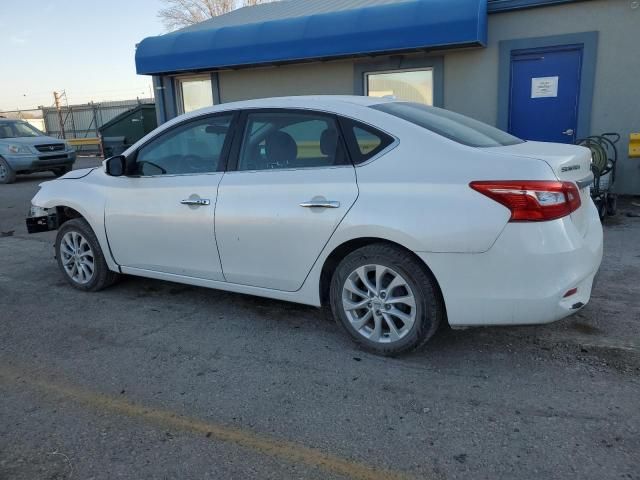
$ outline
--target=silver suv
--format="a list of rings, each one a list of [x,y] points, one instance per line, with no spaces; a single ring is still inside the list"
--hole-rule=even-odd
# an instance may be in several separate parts
[[[0,184],[13,183],[17,174],[30,173],[40,171],[51,171],[57,176],[61,176],[71,171],[76,158],[76,153],[74,149],[62,140],[47,136],[42,132],[26,122],[18,120],[0,118]]]

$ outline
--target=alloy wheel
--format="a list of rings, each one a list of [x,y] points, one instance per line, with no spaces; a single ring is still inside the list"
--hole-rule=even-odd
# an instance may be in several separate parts
[[[75,282],[82,285],[89,283],[93,278],[95,270],[95,259],[93,251],[90,245],[84,237],[79,233],[75,231],[70,231],[63,236],[60,245],[60,253],[63,267],[68,276]]]
[[[416,320],[416,299],[407,281],[397,272],[385,266],[374,264],[359,267],[348,276],[343,286],[342,299],[342,305],[352,328],[366,339],[378,343],[392,343],[405,337],[410,331]]]

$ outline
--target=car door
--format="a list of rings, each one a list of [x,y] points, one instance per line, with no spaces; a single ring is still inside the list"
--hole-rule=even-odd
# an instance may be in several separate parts
[[[110,248],[117,263],[125,269],[136,269],[213,280],[224,280],[214,235],[214,214],[218,186],[223,174],[233,126],[233,114],[200,117],[181,124],[161,134],[143,146],[127,160],[128,176],[113,177],[105,209],[105,225]]]
[[[235,164],[224,176],[220,184],[216,212],[216,237],[225,277],[228,282],[293,292],[300,288],[322,250],[358,196],[355,170],[348,157],[336,118],[331,115],[303,110],[247,110],[242,118],[243,127],[235,139],[232,156]]]

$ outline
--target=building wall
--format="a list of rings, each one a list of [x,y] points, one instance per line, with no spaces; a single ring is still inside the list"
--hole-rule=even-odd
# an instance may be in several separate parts
[[[315,94],[353,94],[353,63],[350,59],[346,61],[320,62],[231,71],[219,71],[220,94],[222,102],[277,96]]]
[[[619,145],[620,159],[616,189],[622,193],[640,194],[640,159],[627,159],[629,132],[640,132],[640,63],[638,59],[640,44],[640,8],[633,9],[631,0],[593,0],[581,2],[490,14],[488,47],[430,52],[430,56],[441,59],[435,71],[443,70],[442,80],[443,92],[436,88],[436,95],[442,98],[437,104],[491,124],[497,124],[499,87],[499,78],[501,41],[560,35],[595,31],[599,33],[596,64],[596,74],[591,119],[591,134],[614,131],[623,135]],[[341,60],[218,72],[220,100],[224,102],[273,96],[313,94],[359,94],[363,65],[388,64],[398,68],[407,68],[415,62],[425,62],[426,54]],[[170,89],[166,89],[167,117],[172,117],[171,110],[176,104]]]
[[[556,35],[581,32],[598,31],[599,35],[593,103],[591,118],[591,134],[614,131],[622,134],[619,150],[621,154],[616,189],[622,193],[640,194],[640,159],[628,159],[628,141],[630,132],[640,132],[640,8],[632,9],[630,0],[591,0],[593,1],[489,15],[489,43],[487,49],[452,52],[445,56],[445,107],[492,124],[497,124],[497,110],[499,59],[499,41],[506,40]]]

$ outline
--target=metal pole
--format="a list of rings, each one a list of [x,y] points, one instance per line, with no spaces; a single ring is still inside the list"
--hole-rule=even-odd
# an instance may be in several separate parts
[[[66,137],[65,132],[60,103],[60,97],[58,93],[59,92],[54,91],[53,93],[55,105],[58,115],[60,130],[61,138],[65,139]]]
[[[68,100],[67,102],[67,108],[68,108],[71,115],[71,120],[73,132],[73,138],[78,138],[77,133],[74,117],[75,116],[74,114],[73,107],[69,107],[68,104]]]
[[[95,104],[92,100],[91,105],[92,105],[93,121],[95,125],[95,131],[96,137],[99,137],[99,129],[97,117],[97,109]]]

